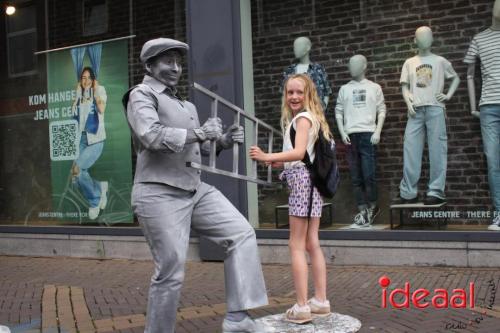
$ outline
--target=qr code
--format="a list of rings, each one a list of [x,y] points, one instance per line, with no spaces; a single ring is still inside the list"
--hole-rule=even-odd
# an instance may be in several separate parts
[[[72,160],[76,159],[79,154],[79,138],[77,137],[79,133],[78,128],[78,122],[73,119],[68,120],[58,121],[52,121],[49,126],[50,148],[50,152],[51,160],[57,161]]]

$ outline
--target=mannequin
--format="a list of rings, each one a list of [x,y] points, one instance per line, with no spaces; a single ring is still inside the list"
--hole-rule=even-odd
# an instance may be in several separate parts
[[[326,71],[322,65],[310,61],[310,53],[312,44],[308,37],[298,37],[294,42],[294,56],[299,62],[290,66],[284,71],[280,89],[280,94],[283,90],[284,84],[289,75],[296,74],[307,73],[311,78],[315,84],[319,97],[323,105],[323,110],[326,112],[329,100],[329,96],[332,92],[332,89],[327,77]]]
[[[381,86],[365,78],[367,59],[362,55],[354,55],[349,62],[349,69],[352,79],[349,83],[342,86],[339,93],[335,110],[337,123],[342,140],[347,147],[347,154],[351,176],[359,212],[355,217],[351,228],[361,228],[370,227],[373,223],[380,210],[377,204],[376,163],[376,146],[380,141],[380,137],[386,114],[386,108]]]
[[[500,146],[499,138],[500,136],[500,0],[496,0],[494,4],[493,11],[492,25],[487,29],[481,32],[474,37],[464,60],[468,65],[467,77],[469,97],[472,115],[480,118],[482,137],[488,168],[488,179],[493,205],[496,211],[492,223],[487,229],[494,231],[500,231]],[[478,57],[481,61],[482,87],[481,98],[479,104],[480,112],[477,112],[474,80],[475,72],[475,64]]]
[[[447,163],[447,138],[445,116],[445,102],[451,99],[461,81],[448,60],[431,52],[431,48],[433,41],[433,33],[429,27],[424,26],[417,29],[415,35],[415,42],[418,48],[418,54],[405,62],[402,70],[400,82],[402,86],[402,93],[408,109],[408,122],[405,130],[404,149],[404,159],[403,178],[400,184],[400,197],[396,200],[396,204],[414,203],[418,201],[418,182],[421,172],[422,156],[426,139],[428,143],[430,167],[430,177],[426,197],[424,201],[424,205],[440,205],[445,203],[445,187]],[[447,93],[443,94],[445,79],[452,80]]]

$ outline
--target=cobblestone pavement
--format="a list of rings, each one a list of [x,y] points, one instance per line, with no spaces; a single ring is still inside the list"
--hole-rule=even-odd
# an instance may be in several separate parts
[[[71,258],[0,257],[0,325],[7,325],[14,332],[143,332],[144,327],[148,285],[153,266],[150,261],[114,260],[95,260]],[[328,266],[328,295],[332,305],[332,311],[358,318],[363,326],[359,332],[500,332],[500,297],[495,297],[500,281],[500,268],[387,267],[359,266],[340,267]],[[186,277],[177,318],[177,333],[219,332],[225,310],[223,265],[219,263],[193,262],[187,264]],[[382,309],[382,289],[378,279],[386,275],[391,281],[387,294],[395,288],[404,288],[405,282],[410,282],[410,294],[420,288],[426,288],[432,293],[422,301],[430,301],[437,288],[447,289],[450,297],[459,294],[452,289],[464,288],[467,293],[467,308],[437,309],[431,306],[424,309],[418,309],[410,303],[410,308],[396,309],[391,306]],[[288,265],[263,265],[270,302],[268,306],[250,311],[254,318],[281,313],[294,303],[293,283]],[[475,308],[469,308],[469,282],[474,282]],[[403,299],[399,296],[395,301],[402,303]]]

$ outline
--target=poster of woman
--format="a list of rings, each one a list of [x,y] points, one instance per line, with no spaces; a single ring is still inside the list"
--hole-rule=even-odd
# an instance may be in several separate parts
[[[61,49],[47,54],[47,93],[41,98],[47,101],[47,108],[42,112],[38,112],[33,121],[48,121],[50,152],[51,197],[50,204],[38,204],[26,215],[26,224],[32,224],[51,221],[56,224],[64,223],[81,224],[113,225],[119,223],[132,223],[133,219],[130,204],[130,195],[132,180],[131,144],[130,135],[120,100],[123,94],[128,88],[127,40],[120,40]]]

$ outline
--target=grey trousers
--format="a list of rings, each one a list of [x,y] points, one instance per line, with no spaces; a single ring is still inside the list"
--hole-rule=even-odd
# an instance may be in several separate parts
[[[227,312],[244,310],[266,305],[268,301],[254,230],[244,217],[227,199],[223,194],[214,187],[202,182],[194,193],[159,183],[139,183],[133,185],[132,198],[132,206],[151,250],[155,266],[154,274],[151,279],[148,301],[145,332],[150,333],[167,333],[174,332],[176,315],[184,274],[185,264],[191,228],[201,235],[222,246],[226,249],[227,256],[224,263]]]

